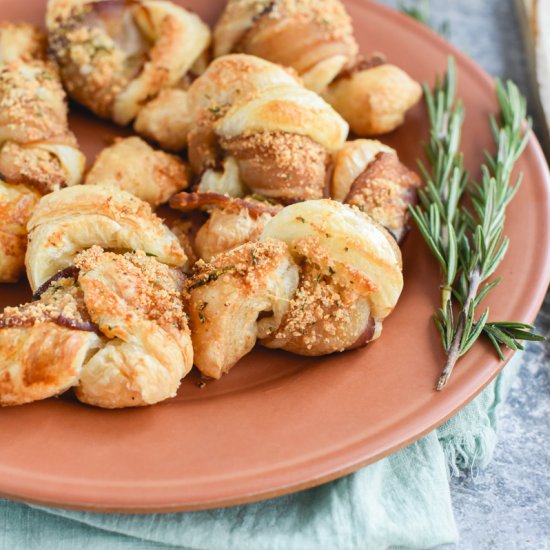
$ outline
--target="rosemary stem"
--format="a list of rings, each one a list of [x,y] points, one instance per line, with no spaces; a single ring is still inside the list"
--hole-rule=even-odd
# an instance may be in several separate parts
[[[446,285],[442,287],[442,307],[443,311],[447,310],[448,306],[451,302],[452,294],[452,288],[448,285]]]
[[[465,324],[465,318],[461,311],[454,336],[449,349],[447,352],[447,358],[444,367],[437,384],[436,389],[437,391],[441,391],[445,386],[452,373],[454,367],[460,356],[460,347]]]
[[[461,354],[462,342],[466,320],[471,303],[477,295],[482,279],[479,267],[476,267],[470,275],[468,282],[468,293],[466,301],[460,311],[454,335],[447,353],[447,358],[443,370],[436,387],[437,391],[441,391],[445,386],[452,373],[453,369]],[[444,307],[447,305],[444,301]],[[449,301],[451,299],[449,294]]]

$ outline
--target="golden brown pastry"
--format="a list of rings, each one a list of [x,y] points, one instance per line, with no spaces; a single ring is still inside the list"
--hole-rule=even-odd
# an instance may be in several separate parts
[[[376,64],[364,68],[360,65],[340,74],[322,94],[325,99],[350,123],[352,131],[359,135],[378,135],[390,132],[403,124],[406,112],[420,100],[422,94],[420,85],[409,77],[406,72],[394,65],[387,63]]]
[[[9,325],[3,325],[4,316],[0,316],[0,355],[2,359],[0,366],[0,406],[18,405],[54,396],[62,393],[77,383],[84,362],[90,352],[99,346],[99,337],[92,332],[66,328],[54,322],[43,321],[34,325],[9,327]],[[16,308],[10,308],[10,316],[20,314],[11,312]]]
[[[27,23],[0,22],[0,64],[6,64],[18,60],[28,61],[33,60],[40,59],[44,60],[46,52],[46,36],[37,28]]]
[[[1,24],[0,29],[0,45],[8,50],[0,50],[0,58],[11,60],[0,64],[0,171],[5,181],[32,185],[42,194],[67,186],[80,183],[86,159],[78,149],[75,138],[68,127],[66,98],[55,67],[44,59],[45,52],[37,47],[46,43],[33,26],[23,24]],[[16,47],[14,42],[19,34],[23,35],[22,45]],[[14,58],[19,53],[22,58]]]
[[[381,134],[391,131],[402,123],[407,110],[421,98],[421,87],[398,67],[385,63],[379,56],[365,61],[358,53],[358,46],[354,37],[350,18],[340,0],[229,0],[223,14],[214,31],[214,54],[219,56],[240,52],[258,56],[295,69],[303,79],[306,86],[324,97],[347,121],[354,132],[361,135]]]
[[[277,239],[286,243],[295,260],[300,266],[300,282],[278,329],[262,339],[262,345],[273,348],[280,348],[302,355],[321,355],[353,348],[366,344],[380,336],[383,321],[395,307],[403,286],[401,254],[393,238],[385,229],[365,214],[333,200],[305,201],[286,207],[266,224],[262,239]]]
[[[287,206],[267,222],[260,241],[247,243],[217,256],[208,264],[200,260],[186,286],[196,366],[207,376],[219,378],[252,348],[256,340],[267,347],[284,349],[301,355],[316,356],[359,347],[379,337],[382,329],[382,323],[395,307],[403,286],[401,254],[392,236],[380,225],[359,210],[332,200],[311,200]]]
[[[153,404],[175,395],[181,380],[192,367],[192,346],[181,299],[182,275],[141,252],[120,255],[105,252],[97,246],[77,255],[74,265],[57,274],[40,289],[35,301],[18,307],[6,308],[0,319],[0,405],[17,405],[60,394],[71,387],[75,387],[77,397],[85,403],[107,408],[116,408]]]
[[[203,192],[205,193],[179,193],[170,200],[170,207],[186,212],[193,211],[198,208],[206,208],[209,212],[209,218],[200,228],[194,237],[194,248],[199,258],[208,262],[219,253],[227,251],[247,242],[257,240],[261,234],[266,222],[281,210],[282,206],[265,200],[258,196],[245,197],[245,199],[235,198],[215,193]]]
[[[24,260],[27,243],[27,233],[26,226],[34,208],[39,201],[40,195],[30,187],[23,185],[7,184],[0,180],[0,282],[16,282],[20,277],[24,268]]]
[[[99,154],[85,179],[85,184],[91,185],[112,186],[131,193],[140,199],[147,202],[154,208],[167,201],[172,195],[188,186],[188,173],[184,162],[178,157],[159,151],[155,150],[139,137],[120,138],[111,146],[106,148]]]
[[[331,184],[331,198],[356,207],[370,215],[392,233],[399,243],[408,232],[409,206],[417,202],[417,190],[421,183],[420,178],[400,162],[395,150],[375,140],[360,139],[348,142],[336,155]]]
[[[148,101],[155,98],[162,90],[176,86],[186,75],[196,61],[200,60],[210,41],[210,31],[198,16],[166,0],[136,0],[132,2],[121,0],[49,0],[47,22],[50,46],[59,64],[63,81],[69,95],[101,117],[110,119],[121,125],[129,124]]]
[[[193,127],[189,135],[189,158],[193,169],[200,177],[199,190],[231,194],[234,187],[244,195],[246,187],[255,193],[289,202],[323,197],[330,155],[342,147],[348,132],[348,127],[344,120],[320,97],[301,86],[295,75],[279,66],[258,58],[241,54],[222,57],[214,61],[203,75],[192,84],[188,93],[189,105],[193,118]],[[224,177],[225,170],[231,170],[232,177]],[[225,190],[222,183],[228,184]]]
[[[162,262],[174,266],[180,266],[185,263],[186,257],[177,239],[152,211],[150,206],[129,193],[110,187],[86,185],[66,189],[47,195],[40,200],[28,224],[29,242],[25,260],[29,281],[34,291],[58,271],[72,264],[75,256],[81,251],[94,245],[113,250],[142,250]]]
[[[17,281],[23,268],[26,242],[26,226],[34,203],[38,200],[38,196],[68,186],[80,183],[86,160],[79,150],[74,136],[68,128],[66,99],[55,66],[45,59],[46,37],[33,26],[23,23],[0,23],[0,175],[0,208],[2,212],[0,219],[0,283]]]
[[[188,135],[191,128],[191,116],[188,105],[187,91],[177,88],[169,88],[161,91],[158,96],[142,107],[137,116],[134,125],[135,131],[149,140],[156,141],[162,148],[172,151],[180,151],[187,147]]]
[[[189,330],[181,298],[183,278],[179,272],[140,252],[122,256],[101,251],[97,246],[77,257],[75,264],[80,270],[79,281],[91,320],[108,339],[101,348],[84,366],[76,392],[77,398],[86,403],[107,408],[113,408],[153,404],[176,395],[181,379],[191,370],[193,363],[193,352]]]
[[[195,360],[195,364],[203,374],[218,379],[254,347],[257,338],[265,338],[277,328],[288,307],[289,301],[298,285],[298,268],[290,256],[286,243],[274,240],[265,240],[264,242],[248,243],[230,251],[220,254],[209,264],[201,260],[195,264],[194,273],[187,282],[188,308]]]

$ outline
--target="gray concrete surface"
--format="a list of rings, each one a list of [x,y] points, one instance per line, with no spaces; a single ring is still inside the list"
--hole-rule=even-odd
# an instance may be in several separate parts
[[[499,441],[493,461],[487,469],[472,473],[452,482],[452,496],[461,538],[457,550],[550,550],[550,341],[541,344],[537,343],[527,346],[519,373],[501,417]],[[512,78],[532,102],[524,51],[513,0],[432,0],[429,6],[433,21],[437,27],[446,20],[450,26],[450,40],[493,75]],[[550,338],[550,293],[537,319],[538,331]],[[381,2],[396,8],[400,4],[417,7],[421,2],[411,0],[407,1],[384,0]]]

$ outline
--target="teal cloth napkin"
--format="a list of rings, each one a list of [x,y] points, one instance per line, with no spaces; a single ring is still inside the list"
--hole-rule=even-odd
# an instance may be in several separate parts
[[[171,547],[194,550],[356,550],[423,549],[457,541],[458,535],[452,509],[448,476],[487,465],[496,444],[497,416],[518,366],[519,358],[517,354],[504,371],[484,392],[440,428],[402,450],[347,477],[310,490],[253,504],[209,511],[138,516],[76,512],[14,503],[0,500],[0,549],[72,550],[77,547],[107,550],[167,548]]]

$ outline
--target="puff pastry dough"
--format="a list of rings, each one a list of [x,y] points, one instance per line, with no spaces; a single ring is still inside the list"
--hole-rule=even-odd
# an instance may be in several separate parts
[[[18,60],[28,61],[35,59],[45,59],[46,47],[46,36],[37,28],[27,23],[0,22],[0,64],[6,64]]]
[[[298,283],[298,267],[294,262],[285,243],[274,240],[266,240],[261,243],[248,243],[228,252],[217,255],[211,263],[197,262],[194,273],[187,283],[188,307],[196,365],[205,375],[218,379],[254,347],[257,338],[265,338],[277,328],[288,308],[289,301]]]
[[[24,268],[24,261],[27,242],[27,223],[35,206],[39,200],[40,196],[36,191],[24,185],[7,184],[0,180],[0,282],[16,282],[20,277]]]
[[[247,242],[257,240],[261,234],[266,222],[274,216],[281,209],[281,205],[271,203],[254,196],[243,199],[235,198],[220,194],[204,192],[205,193],[180,193],[174,196],[170,202],[171,207],[186,212],[201,208],[209,209],[209,218],[200,228],[197,232],[194,239],[194,248],[199,258],[208,262],[219,253],[227,251]]]
[[[332,200],[318,200],[289,205],[267,223],[261,239],[279,239],[287,244],[295,260],[301,267],[299,285],[290,303],[289,308],[278,329],[262,340],[262,344],[274,348],[280,348],[302,355],[321,355],[360,346],[379,337],[383,321],[395,307],[403,286],[401,254],[394,240],[386,230],[366,215],[357,210]]]
[[[189,105],[193,118],[193,127],[189,135],[189,157],[192,167],[197,174],[202,175],[210,170],[222,172],[225,167],[222,163],[223,159],[232,158],[238,166],[240,182],[255,193],[285,201],[322,198],[330,155],[342,146],[348,133],[348,125],[323,99],[302,87],[294,75],[278,65],[247,55],[229,55],[215,60],[203,75],[192,84],[188,93]],[[228,192],[218,188],[217,192]]]
[[[417,202],[417,190],[421,184],[420,178],[400,162],[395,150],[375,140],[360,139],[346,143],[336,156],[331,185],[331,196],[335,199],[357,207],[371,216],[393,234],[399,243],[408,232],[409,206]]]
[[[153,404],[175,395],[181,379],[190,371],[193,362],[191,340],[181,300],[182,277],[179,272],[140,252],[121,255],[105,252],[97,246],[77,255],[74,267],[62,272],[41,290],[41,295],[36,301],[14,308],[6,308],[0,319],[0,405],[16,405],[56,395],[73,386],[80,401],[106,408],[116,408]]]
[[[24,23],[0,23],[0,172],[2,176],[0,190],[0,282],[12,282],[17,280],[22,270],[26,241],[26,227],[33,205],[38,201],[38,194],[45,194],[60,188],[80,183],[86,159],[78,149],[74,135],[69,131],[65,96],[55,67],[45,59],[46,38],[37,28]]]
[[[83,292],[85,305],[92,321],[108,339],[84,366],[75,393],[82,402],[106,408],[115,408],[153,404],[176,395],[181,379],[189,372],[193,364],[193,351],[186,317],[181,299],[182,277],[179,272],[147,256],[142,252],[122,256],[103,252],[96,247],[76,258],[75,264],[80,268],[79,282]]]
[[[62,78],[69,95],[102,117],[110,119],[119,124],[125,125],[132,121],[146,102],[154,98],[164,89],[176,86],[207,49],[210,41],[210,31],[198,16],[168,1],[162,0],[137,0],[131,3],[120,0],[50,0],[48,4],[47,24],[51,48],[60,66]]]
[[[45,40],[38,30],[27,24],[2,24],[0,28],[0,59],[7,60],[0,64],[0,171],[5,181],[32,185],[42,194],[70,185],[80,183],[86,159],[77,148],[76,140],[68,127],[66,100],[56,68],[45,60]]]
[[[33,326],[21,328],[0,328],[0,354],[2,358],[0,365],[0,405],[18,405],[58,395],[77,384],[84,363],[89,353],[99,346],[99,337],[93,333],[68,329],[53,322],[43,322]]]
[[[25,262],[31,287],[35,290],[58,271],[72,264],[75,256],[81,251],[95,245],[114,250],[142,250],[166,264],[180,267],[187,259],[177,239],[152,211],[149,205],[127,192],[111,187],[92,185],[85,185],[62,190],[43,197],[35,209],[28,225],[29,241]]]
[[[340,0],[229,0],[223,14],[214,31],[214,56],[222,56],[236,51],[258,56],[295,69],[303,79],[306,86],[324,97],[347,121],[355,133],[362,135],[387,133],[402,123],[406,111],[420,99],[421,87],[398,67],[388,64],[377,67],[383,60],[365,60],[358,54],[358,46],[354,37],[350,18]]]
[[[420,85],[415,81],[404,71],[395,65],[385,63],[364,68],[360,65],[353,69],[340,75],[321,95],[349,122],[352,130],[359,135],[378,135],[390,132],[403,124],[406,112],[420,100],[422,93]]]
[[[157,97],[141,108],[135,120],[134,129],[141,135],[160,144],[163,148],[172,151],[179,151],[187,147],[188,136],[191,126],[191,117],[188,104],[187,91],[176,88],[162,90]]]
[[[380,337],[383,321],[395,307],[403,286],[401,254],[392,236],[380,225],[359,210],[332,200],[311,200],[287,206],[266,223],[260,241],[247,243],[217,256],[208,264],[200,260],[186,286],[196,366],[206,375],[218,379],[252,348],[256,340],[269,348],[280,348],[302,355],[320,355],[356,348]]]
[[[104,149],[97,157],[94,164],[85,179],[85,184],[93,185],[112,186],[131,193],[140,199],[146,201],[154,208],[167,201],[172,195],[188,186],[188,173],[185,165],[180,158],[160,151],[156,151],[139,137],[131,137],[117,140],[113,145]]]

